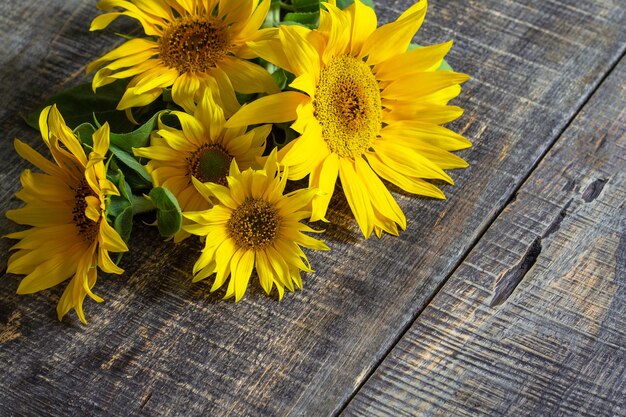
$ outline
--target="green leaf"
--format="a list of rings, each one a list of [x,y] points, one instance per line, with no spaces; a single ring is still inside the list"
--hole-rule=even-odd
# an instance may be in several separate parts
[[[288,76],[286,71],[280,68],[277,68],[271,75],[274,80],[280,89],[280,90],[284,90],[287,87],[288,83]]]
[[[171,192],[165,188],[159,187],[155,187],[150,192],[149,196],[157,210],[157,224],[160,234],[165,237],[169,237],[172,236],[181,230],[182,222],[182,212],[177,200]]]
[[[75,128],[84,123],[92,123],[95,114],[96,119],[107,121],[113,131],[124,132],[132,130],[134,126],[127,118],[124,112],[115,109],[124,92],[128,81],[120,80],[100,88],[94,94],[91,83],[81,84],[54,95],[49,99],[36,111],[24,116],[24,120],[33,128],[38,129],[39,115],[44,108],[55,103],[70,128]]]
[[[132,191],[126,181],[124,175],[121,170],[117,169],[113,176],[111,172],[107,172],[109,180],[115,180],[116,186],[120,192],[120,196],[111,196],[108,201],[107,208],[107,216],[111,221],[114,228],[120,235],[124,241],[128,243],[131,235],[132,229],[133,207],[132,202]]]
[[[128,204],[117,216],[114,221],[113,226],[114,228],[126,243],[129,241],[132,231],[133,210],[132,205]]]
[[[111,196],[107,205],[107,215],[112,221],[126,209],[130,205],[129,201],[125,198],[121,196]]]
[[[440,70],[444,70],[453,71],[452,67],[448,64],[448,62],[444,59],[441,64],[439,68],[437,68],[438,72]],[[411,43],[407,49],[408,51],[423,47],[422,45],[415,43]]]
[[[436,70],[444,70],[453,71],[452,67],[450,66],[448,62],[444,59],[441,64],[439,68]]]
[[[150,119],[138,128],[131,132],[127,133],[110,133],[110,144],[132,155],[132,147],[136,148],[148,146],[151,132],[156,129],[159,117],[164,111],[159,111],[153,115]]]
[[[320,0],[292,0],[291,4],[292,4],[294,11],[298,13],[307,12],[314,12],[319,11],[320,7]]]
[[[283,19],[283,23],[294,23],[302,25],[310,29],[316,29],[319,25],[319,15],[320,17],[319,10],[315,12],[301,12],[287,13]]]
[[[344,10],[350,6],[354,3],[354,0],[337,0],[336,3],[337,7],[343,10]],[[371,8],[374,9],[374,4],[373,0],[362,0],[362,3]]]
[[[93,147],[93,140],[92,138],[93,134],[97,129],[90,123],[82,123],[73,130],[74,134],[79,138],[80,142],[84,145],[88,145],[89,147]]]
[[[150,176],[143,165],[140,164],[134,156],[112,144],[109,149],[116,159],[117,165],[123,172],[132,189],[136,191],[149,189],[152,184],[152,180]],[[120,166],[121,163],[124,166]]]

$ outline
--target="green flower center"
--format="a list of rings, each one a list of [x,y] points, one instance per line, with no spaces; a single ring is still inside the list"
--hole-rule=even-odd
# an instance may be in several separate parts
[[[321,71],[320,79],[315,91],[314,108],[314,115],[322,127],[322,135],[330,150],[340,156],[354,159],[362,154],[369,148],[380,131],[382,119],[382,106],[379,85],[369,66],[362,61],[350,56],[343,56],[332,59]]]
[[[272,243],[277,236],[279,224],[279,217],[275,208],[273,205],[259,198],[248,197],[238,208],[234,210],[232,215],[228,222],[227,227],[230,237],[234,239],[237,245],[241,248],[257,250],[265,247]]]
[[[195,152],[188,160],[189,172],[191,176],[195,177],[202,182],[213,182],[223,185],[227,185],[226,177],[228,174],[230,165],[233,158],[227,153],[225,149],[218,145],[213,144],[204,146]]]
[[[229,50],[230,42],[229,32],[219,19],[195,17],[181,17],[166,28],[160,41],[159,56],[164,63],[171,68],[175,68],[181,73],[192,71],[205,72],[209,69],[215,67],[217,62],[223,59]]]

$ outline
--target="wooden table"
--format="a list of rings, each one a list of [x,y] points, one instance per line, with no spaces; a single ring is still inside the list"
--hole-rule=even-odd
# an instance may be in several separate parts
[[[91,324],[84,326],[72,315],[58,323],[54,311],[60,288],[29,296],[15,296],[19,277],[3,274],[0,291],[0,415],[144,415],[320,416],[331,415],[494,416],[626,415],[626,59],[626,3],[622,0],[456,0],[433,0],[417,41],[425,45],[455,39],[449,61],[454,68],[473,75],[456,102],[467,112],[450,127],[468,137],[475,146],[460,153],[472,166],[451,173],[457,186],[445,188],[449,200],[439,201],[396,194],[410,225],[399,237],[362,239],[342,197],[333,200],[329,214],[333,222],[324,237],[332,251],[309,254],[316,272],[305,277],[305,289],[278,302],[252,290],[240,304],[218,301],[203,284],[192,284],[190,269],[201,246],[192,239],[178,246],[162,243],[155,229],[136,222],[131,254],[124,257],[125,276],[101,276],[98,289],[106,304],[86,303]],[[2,211],[17,206],[18,173],[26,167],[10,146],[15,136],[42,149],[38,135],[21,121],[19,113],[31,110],[51,94],[86,80],[84,65],[121,41],[111,32],[88,33],[89,21],[98,13],[93,3],[79,0],[4,0],[0,5],[0,124],[4,146],[0,147]],[[376,5],[381,22],[392,20],[411,3],[401,0]],[[17,229],[2,215],[0,229],[2,236]],[[2,268],[12,241],[1,238]]]

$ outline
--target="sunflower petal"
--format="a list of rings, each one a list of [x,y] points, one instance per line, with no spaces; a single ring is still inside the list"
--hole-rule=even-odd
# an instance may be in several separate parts
[[[296,119],[297,115],[296,110],[298,106],[303,104],[310,100],[307,96],[301,93],[292,91],[288,91],[260,98],[249,104],[245,105],[226,122],[225,127],[229,128],[233,127],[267,123],[279,123],[288,122]]]
[[[368,38],[364,44],[361,55],[366,56],[368,64],[374,65],[387,60],[406,51],[413,37],[423,22],[426,12],[427,0],[420,0],[408,9],[395,21],[387,24],[380,27]]]

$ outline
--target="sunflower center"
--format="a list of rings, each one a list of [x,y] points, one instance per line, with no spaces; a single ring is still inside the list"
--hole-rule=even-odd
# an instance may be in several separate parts
[[[97,197],[84,178],[76,188],[71,188],[75,193],[75,202],[72,211],[72,219],[78,231],[78,234],[89,244],[93,242],[98,235],[99,227],[99,221],[95,222],[87,217],[85,212],[87,207],[86,197],[91,196]]]
[[[235,241],[240,248],[258,250],[272,243],[278,233],[279,219],[276,209],[273,205],[259,198],[248,197],[233,213],[228,223],[227,227],[230,235]]]
[[[233,158],[227,153],[225,149],[218,145],[205,145],[194,153],[188,160],[189,174],[203,182],[213,182],[223,185],[227,184],[226,180],[231,162]]]
[[[365,152],[379,133],[382,119],[382,109],[380,91],[378,84],[369,66],[361,60],[348,56],[340,56],[333,59],[321,70],[320,79],[315,91],[314,110],[314,115],[322,127],[322,135],[330,150],[340,156],[354,159]]]
[[[165,30],[160,41],[160,58],[166,65],[183,73],[190,71],[204,72],[211,68],[227,54],[230,42],[229,33],[227,29],[220,20],[209,18],[195,17],[181,17]]]

